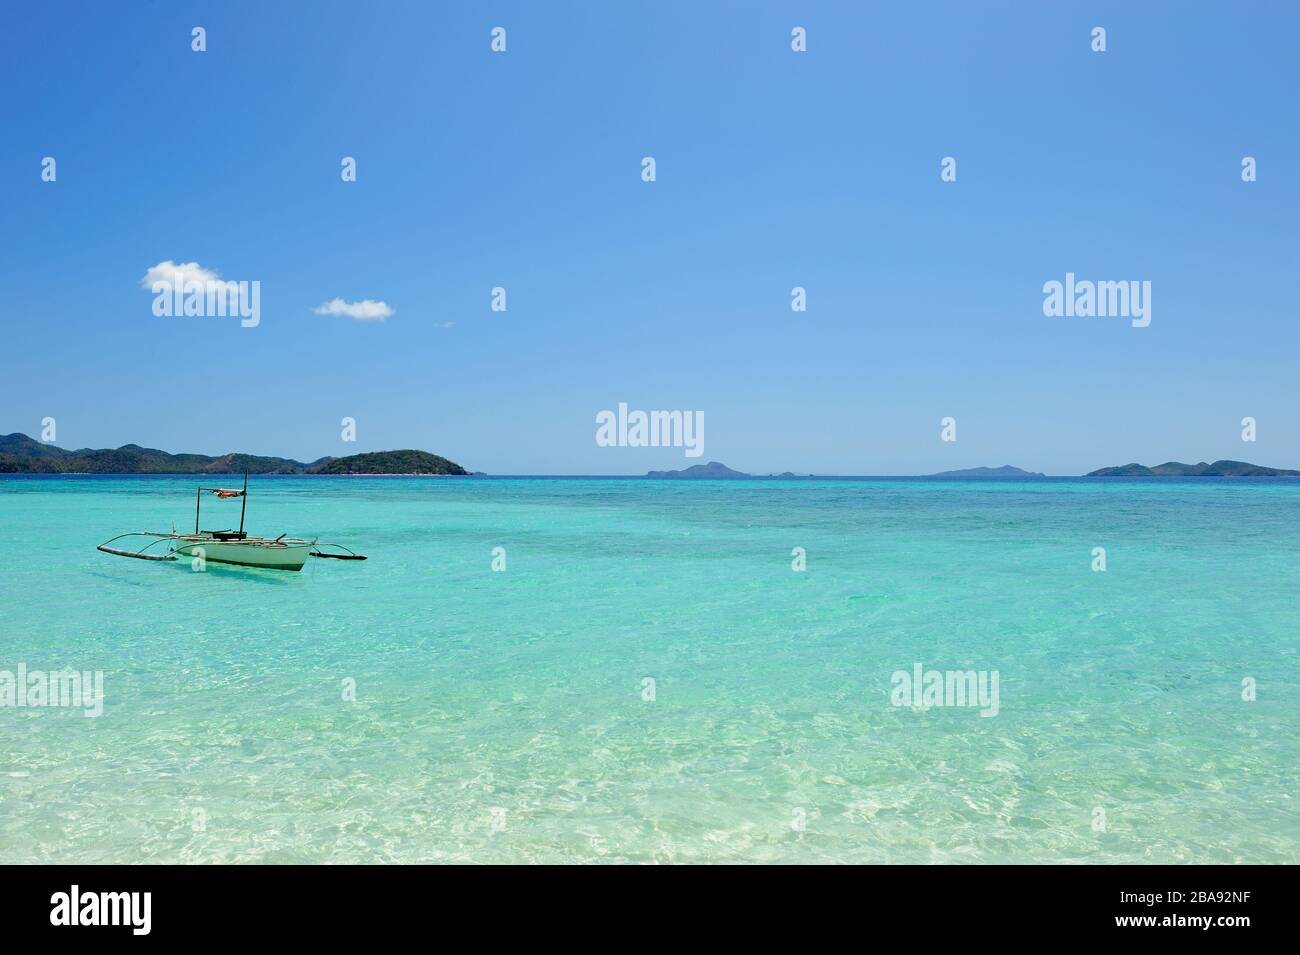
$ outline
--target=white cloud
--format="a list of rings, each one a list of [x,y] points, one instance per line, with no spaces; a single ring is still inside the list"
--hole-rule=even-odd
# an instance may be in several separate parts
[[[203,268],[196,262],[177,264],[170,260],[165,260],[148,269],[140,283],[142,288],[152,290],[155,283],[161,282],[173,285],[178,274],[180,278],[181,289],[192,283],[222,282],[215,271]]]
[[[363,300],[358,302],[346,302],[340,298],[336,298],[319,306],[314,309],[315,314],[322,315],[344,316],[363,321],[380,321],[395,314],[395,309],[382,301]]]

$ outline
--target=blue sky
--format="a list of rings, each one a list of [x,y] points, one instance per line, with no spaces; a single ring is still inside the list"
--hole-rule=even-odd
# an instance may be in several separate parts
[[[564,3],[225,3],[7,5],[0,23],[0,223],[4,230],[0,432],[39,433],[41,418],[55,416],[62,447],[144,444],[173,451],[277,453],[305,459],[396,447],[422,447],[489,473],[627,473],[692,464],[680,449],[598,448],[595,414],[618,405],[704,412],[705,456],[744,470],[888,475],[1007,463],[1061,475],[1124,462],[1232,458],[1300,468],[1300,339],[1296,316],[1300,229],[1300,8],[1292,3]],[[154,316],[141,276],[160,261],[196,262],[228,279],[261,281],[261,325],[245,330],[234,319]],[[1044,317],[1042,284],[1070,271],[1082,278],[1152,282],[1152,321]],[[312,309],[334,298],[386,301],[396,312],[383,322],[317,315]],[[807,28],[808,52],[790,51],[791,27]],[[357,158],[358,182],[340,181],[341,157]],[[507,53],[489,51],[492,27],[507,28]],[[1257,158],[1258,182],[1241,182],[1241,157]],[[791,312],[791,287],[807,288],[808,312]],[[939,181],[943,156],[958,159],[957,182]],[[506,287],[508,311],[489,311],[492,287]],[[1258,419],[1257,443],[1239,440],[1244,416]],[[942,417],[958,419],[957,442],[940,441]],[[207,29],[207,53],[190,51],[193,26]],[[1107,28],[1107,52],[1090,50],[1090,29]],[[40,181],[43,156],[56,157],[57,182]],[[340,440],[342,417],[357,419],[357,442]],[[656,157],[657,182],[640,180],[645,155]]]

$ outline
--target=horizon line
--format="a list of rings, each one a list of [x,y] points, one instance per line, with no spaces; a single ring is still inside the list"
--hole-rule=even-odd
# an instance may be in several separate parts
[[[835,479],[913,478],[944,478],[956,480],[994,480],[1019,481],[1058,478],[1089,477],[1093,472],[1074,474],[1052,474],[1036,472],[1010,465],[993,466],[976,465],[937,472],[904,474],[799,473],[792,471],[757,473],[737,471],[738,477],[703,478],[659,477],[654,480]],[[4,438],[20,437],[37,444],[71,454],[81,451],[118,451],[132,447],[159,452],[170,456],[191,455],[214,458],[237,456],[277,459],[310,466],[326,459],[334,460],[365,454],[382,454],[411,451],[442,457],[446,456],[416,448],[394,448],[378,450],[359,450],[340,456],[326,454],[307,462],[279,455],[230,450],[216,455],[199,452],[171,452],[132,442],[113,448],[66,448],[55,443],[42,441],[20,431],[0,435]],[[682,469],[650,470],[644,473],[590,474],[568,473],[488,473],[459,465],[470,473],[466,475],[373,474],[336,475],[279,475],[286,476],[356,477],[360,476],[393,477],[450,476],[532,478],[650,478],[651,474],[678,474],[691,468],[717,464],[734,471],[717,459],[697,464],[686,464]],[[171,475],[244,473],[240,471],[223,472],[157,471],[153,472],[107,471],[65,472],[51,471],[3,472],[4,473],[62,475],[166,476]],[[1014,467],[1027,473],[1020,475],[963,476],[960,471],[995,470],[1002,467]],[[1233,459],[1217,459],[1213,462],[1201,460],[1194,463],[1201,465],[1222,461],[1278,470],[1300,470],[1273,466],[1257,465]],[[1095,475],[1101,477],[1175,477],[1180,475]],[[1148,467],[1137,462],[1128,462],[1120,465],[1107,465],[1094,470],[1134,466]],[[1188,463],[1172,459],[1150,467]],[[1289,475],[1258,475],[1258,477],[1285,477]],[[259,472],[260,477],[273,472]]]

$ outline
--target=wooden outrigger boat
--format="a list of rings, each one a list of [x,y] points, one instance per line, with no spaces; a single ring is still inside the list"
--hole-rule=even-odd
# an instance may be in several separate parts
[[[249,536],[244,530],[247,495],[247,473],[242,490],[200,487],[196,491],[195,529],[193,533],[130,532],[119,535],[98,546],[98,550],[112,555],[158,561],[175,561],[182,558],[197,558],[218,563],[288,571],[300,571],[309,556],[347,560],[366,560],[365,556],[356,554],[341,545],[322,544],[316,539],[291,538],[283,534],[275,539]],[[209,492],[222,499],[241,498],[241,517],[239,530],[212,531],[200,529],[200,510],[203,492]],[[127,537],[153,537],[154,541],[135,551],[108,545]],[[146,553],[149,549],[163,542],[167,544],[166,550],[158,553]],[[319,547],[331,547],[346,553],[325,553]]]

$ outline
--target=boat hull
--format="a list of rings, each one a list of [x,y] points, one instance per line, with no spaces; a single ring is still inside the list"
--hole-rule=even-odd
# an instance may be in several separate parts
[[[207,561],[225,564],[288,571],[300,571],[308,558],[314,545],[310,542],[295,542],[291,543],[225,542],[213,540],[199,540],[176,545],[174,549],[175,554],[187,557],[201,556]]]

